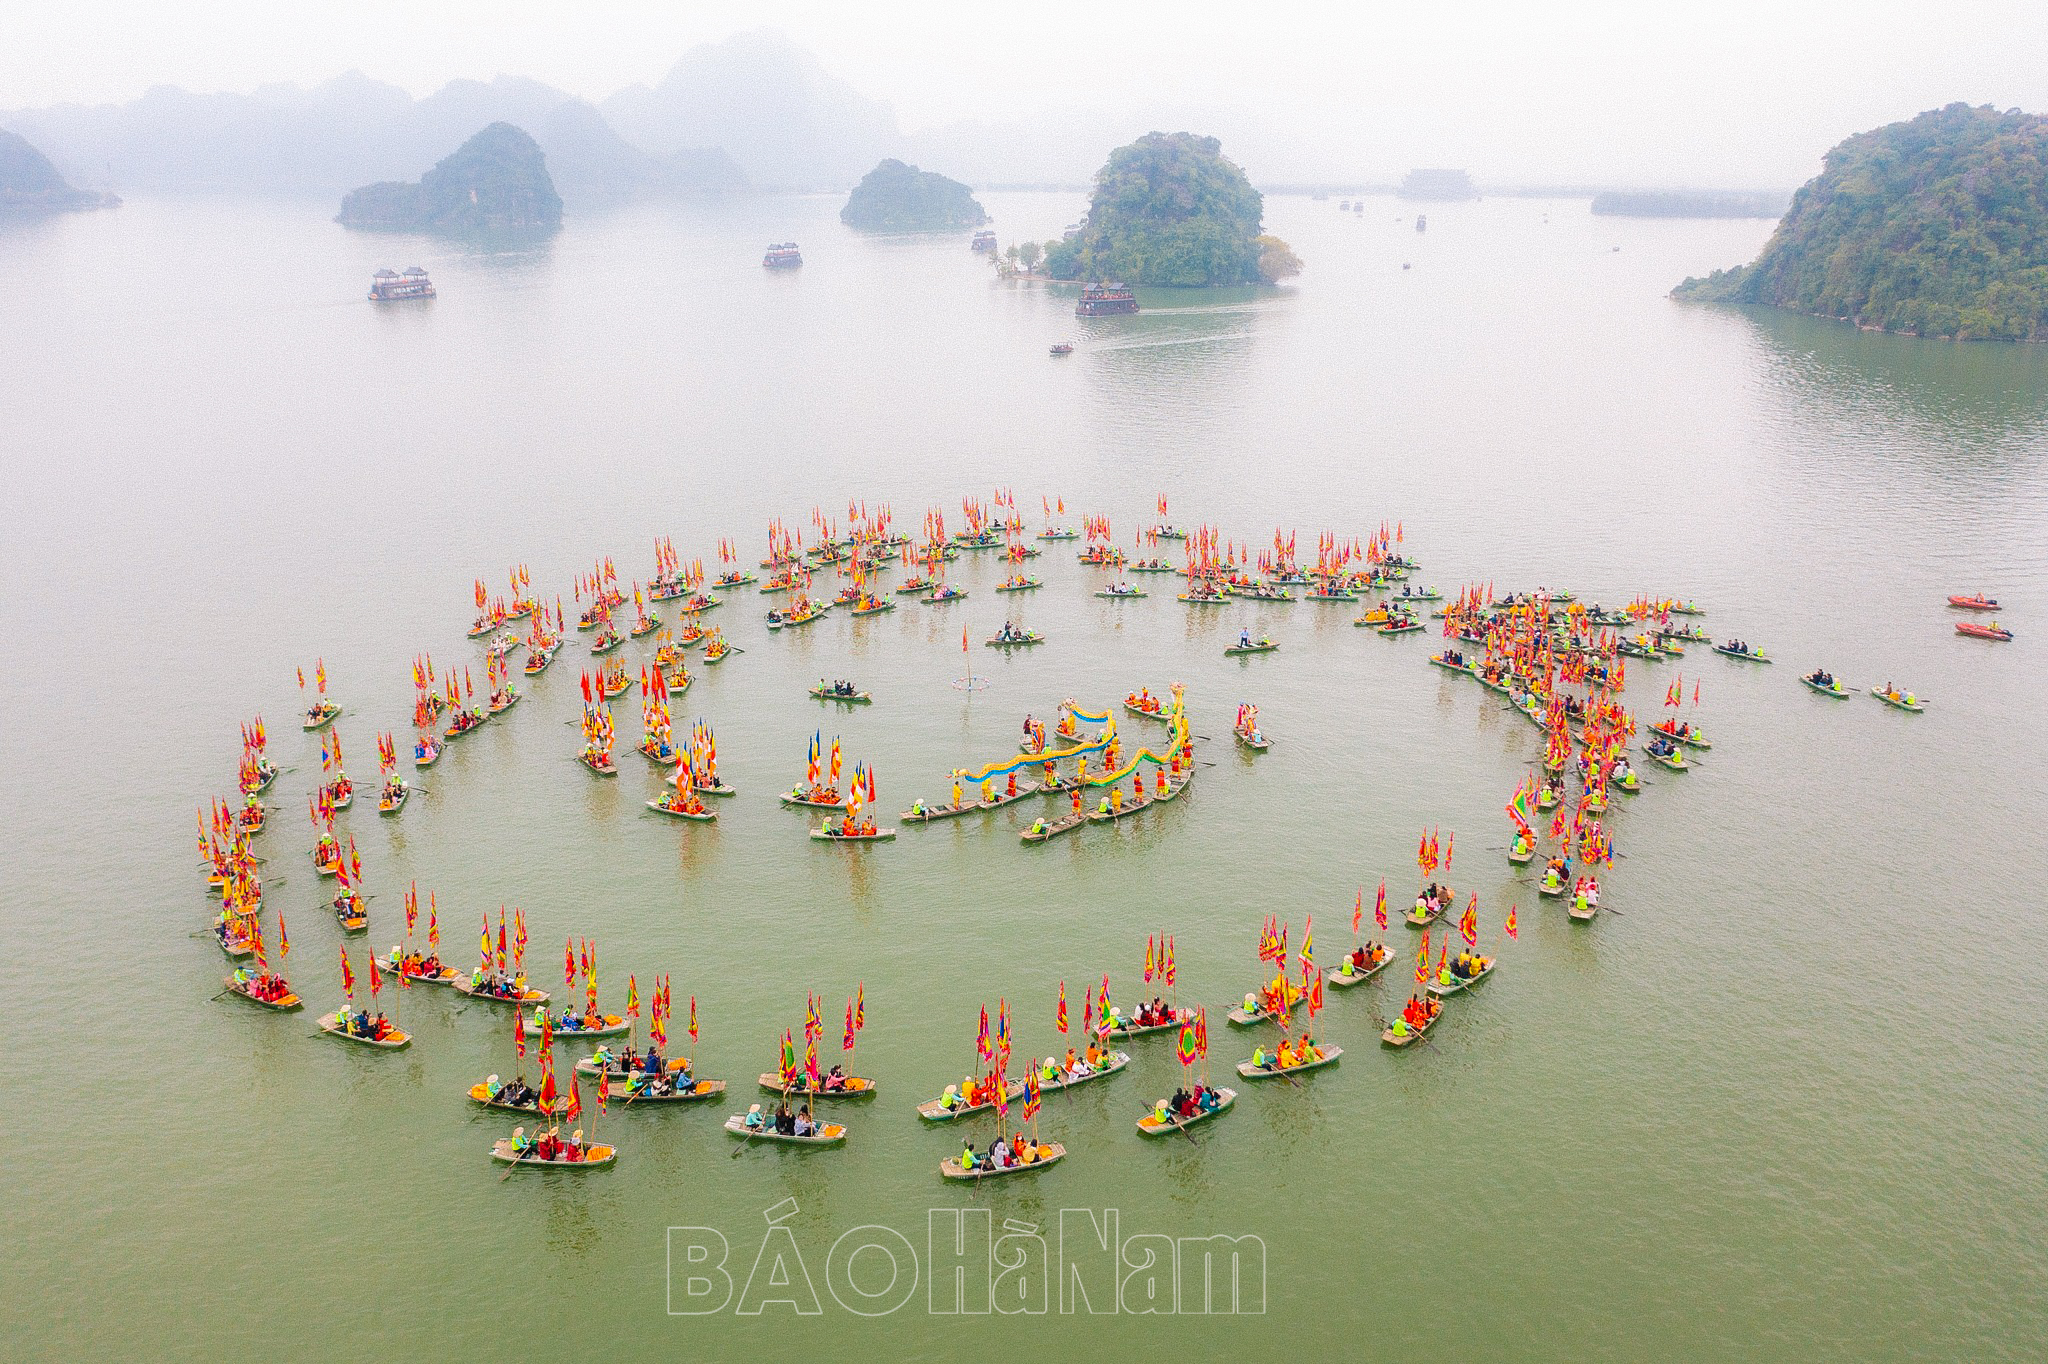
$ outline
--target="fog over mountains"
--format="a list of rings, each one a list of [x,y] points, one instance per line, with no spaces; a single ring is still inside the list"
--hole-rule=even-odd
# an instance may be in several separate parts
[[[504,121],[525,129],[539,143],[562,196],[572,206],[657,194],[847,187],[885,156],[914,150],[888,105],[868,98],[826,72],[814,56],[779,34],[763,31],[692,49],[658,85],[629,87],[595,105],[528,78],[502,75],[491,81],[456,80],[423,99],[358,72],[311,87],[269,85],[248,93],[197,94],[165,85],[123,105],[67,105],[0,112],[0,126],[27,138],[76,184],[136,190],[337,193],[368,182],[413,178],[489,123]]]

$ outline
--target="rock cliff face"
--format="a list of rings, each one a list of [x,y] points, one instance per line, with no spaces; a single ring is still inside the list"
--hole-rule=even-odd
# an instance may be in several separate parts
[[[69,211],[118,206],[121,201],[113,195],[76,189],[69,185],[45,156],[24,139],[10,132],[0,129],[0,213],[20,214]]]
[[[922,171],[897,159],[885,159],[866,175],[853,190],[840,215],[843,222],[858,229],[878,231],[929,231],[974,228],[988,222],[988,217],[967,186],[937,173]]]
[[[547,170],[544,154],[531,136],[511,124],[500,122],[487,126],[421,177],[419,182],[381,182],[349,192],[335,221],[354,228],[455,233],[550,231],[560,226],[563,205]]]
[[[1754,263],[1680,283],[1672,296],[1693,301],[1762,304],[1923,336],[1959,339],[2048,340],[2048,117],[1955,104],[1847,139],[1827,154],[1822,173],[1799,190],[1777,229]]]

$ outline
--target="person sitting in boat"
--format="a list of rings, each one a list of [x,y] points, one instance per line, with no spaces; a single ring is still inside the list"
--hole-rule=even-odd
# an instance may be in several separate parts
[[[827,1092],[843,1090],[847,1088],[847,1078],[841,1066],[834,1064],[823,1078],[821,1088]]]
[[[942,1110],[951,1111],[962,1104],[957,1086],[948,1084],[937,1102]]]
[[[792,1122],[792,1134],[801,1137],[809,1137],[816,1134],[817,1128],[812,1116],[810,1108],[806,1106],[796,1114]]]
[[[753,1103],[743,1120],[743,1125],[749,1129],[760,1130],[765,1126],[760,1103]]]
[[[963,1148],[959,1160],[959,1164],[963,1171],[974,1171],[980,1162],[980,1158],[970,1142],[963,1142]]]

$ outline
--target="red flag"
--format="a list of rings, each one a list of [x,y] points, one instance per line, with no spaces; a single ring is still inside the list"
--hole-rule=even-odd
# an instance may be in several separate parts
[[[1064,982],[1063,979],[1060,983],[1056,1008],[1056,1028],[1060,1033],[1065,1034],[1069,1031],[1069,1023],[1068,1008]]]
[[[340,951],[341,972],[345,995],[352,1000],[355,983],[354,975],[347,956],[345,943]]]
[[[524,1060],[527,1049],[523,1010],[515,1010],[515,1052],[517,1057]]]
[[[1506,918],[1504,928],[1508,937],[1512,939],[1518,938],[1518,932],[1516,907],[1512,904]]]
[[[568,1103],[563,1115],[565,1120],[573,1123],[582,1115],[583,1107],[580,1095],[580,1087],[573,1070]]]

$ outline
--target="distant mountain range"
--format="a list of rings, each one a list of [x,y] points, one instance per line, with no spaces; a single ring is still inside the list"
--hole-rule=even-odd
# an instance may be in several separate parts
[[[18,135],[0,129],[0,216],[22,214],[29,215],[118,206],[121,201],[114,195],[72,188],[43,153]]]

